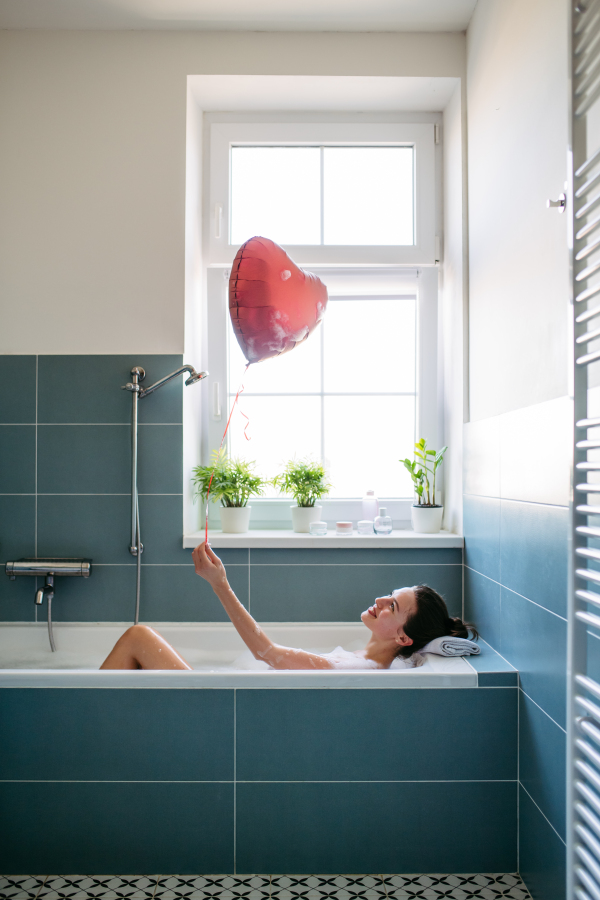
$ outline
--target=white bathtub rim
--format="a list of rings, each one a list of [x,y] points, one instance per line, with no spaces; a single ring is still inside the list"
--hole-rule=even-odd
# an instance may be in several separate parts
[[[233,670],[229,672],[213,672],[148,670],[46,669],[0,669],[0,688],[43,688],[138,689],[360,689],[475,688],[479,685],[476,671],[461,658],[455,658],[455,671],[386,670],[378,671],[335,670],[331,671],[288,671],[250,672],[242,670]]]
[[[63,650],[66,667],[48,667],[50,655],[44,623],[3,623],[0,633],[0,687],[180,688],[184,689],[281,688],[362,688],[477,687],[478,679],[475,669],[463,658],[449,658],[426,654],[427,668],[370,671],[361,670],[307,671],[274,670],[260,671],[242,668],[222,668],[218,660],[208,661],[192,671],[138,670],[98,670],[99,663],[106,654],[98,655],[97,638],[110,647],[130,623],[59,622],[54,626],[60,654],[61,635],[68,645]],[[274,639],[289,646],[321,647],[323,653],[340,643],[352,650],[364,645],[369,634],[360,622],[340,622],[260,623]],[[186,637],[199,643],[197,650],[202,653],[203,641],[207,640],[210,651],[239,658],[239,650],[246,652],[243,643],[229,622],[188,623],[172,622],[147,623],[163,633],[185,655],[193,652],[190,646],[181,646]],[[87,641],[94,654],[88,662],[84,654],[81,663],[71,655],[74,646]],[[26,655],[25,666],[18,666],[14,661],[16,640],[21,659]],[[194,660],[188,655],[189,662],[194,666]]]

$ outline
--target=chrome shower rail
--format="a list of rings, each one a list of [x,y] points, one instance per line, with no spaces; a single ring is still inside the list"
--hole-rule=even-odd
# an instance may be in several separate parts
[[[188,377],[185,382],[186,386],[194,384],[206,377],[208,372],[198,372],[190,365],[184,365],[145,389],[141,384],[145,378],[145,370],[140,366],[134,366],[130,372],[132,381],[122,386],[121,390],[126,390],[132,393],[131,443],[132,452],[131,461],[131,539],[128,551],[136,558],[136,594],[134,624],[138,624],[139,620],[141,573],[141,555],[143,551],[140,529],[138,486],[138,406],[139,400],[149,395],[184,373],[188,373]]]

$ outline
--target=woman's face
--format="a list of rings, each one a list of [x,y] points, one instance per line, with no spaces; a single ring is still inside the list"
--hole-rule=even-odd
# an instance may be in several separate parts
[[[398,644],[408,645],[413,641],[405,635],[403,627],[407,620],[416,610],[416,598],[412,588],[405,587],[397,590],[389,595],[377,598],[372,606],[361,614],[361,622],[373,632],[374,636],[382,640],[395,640]]]

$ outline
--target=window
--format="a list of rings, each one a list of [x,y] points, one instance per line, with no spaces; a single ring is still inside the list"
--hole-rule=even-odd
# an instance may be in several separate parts
[[[411,146],[331,147],[234,146],[231,151],[230,244],[241,244],[252,233],[268,235],[282,245],[414,245],[414,150]]]
[[[239,245],[256,231],[250,226],[279,230],[282,244],[299,265],[433,265],[435,261],[435,241],[434,124],[395,124],[219,123],[210,124],[210,157],[208,183],[209,265],[230,265]],[[232,189],[242,192],[238,201],[232,204]],[[403,215],[397,215],[397,204],[402,205]]]
[[[342,505],[355,502],[370,487],[391,506],[394,518],[409,518],[398,511],[402,500],[407,506],[413,490],[399,459],[411,453],[417,430],[435,434],[435,363],[425,378],[419,348],[425,339],[437,345],[436,299],[437,271],[430,267],[434,261],[434,203],[433,124],[403,125],[281,124],[218,123],[211,125],[208,183],[208,365],[212,386],[206,451],[218,447],[232,401],[242,380],[245,385],[229,431],[229,452],[257,461],[259,471],[273,476],[287,459],[309,455],[325,462],[333,488],[328,502],[339,518]],[[245,361],[229,323],[227,296],[229,268],[240,244],[256,233],[279,242],[298,264],[318,275],[327,284],[330,299],[325,320],[308,341],[287,355],[251,367],[244,376]],[[274,491],[261,504],[263,528],[277,523]]]

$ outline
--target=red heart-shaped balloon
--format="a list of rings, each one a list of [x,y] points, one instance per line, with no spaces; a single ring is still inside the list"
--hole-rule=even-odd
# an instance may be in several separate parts
[[[327,289],[318,277],[299,268],[279,245],[269,239],[257,236],[251,238],[242,245],[235,257],[229,281],[229,309],[234,332],[248,363],[255,363],[287,352],[306,339],[323,318],[328,300]]]

